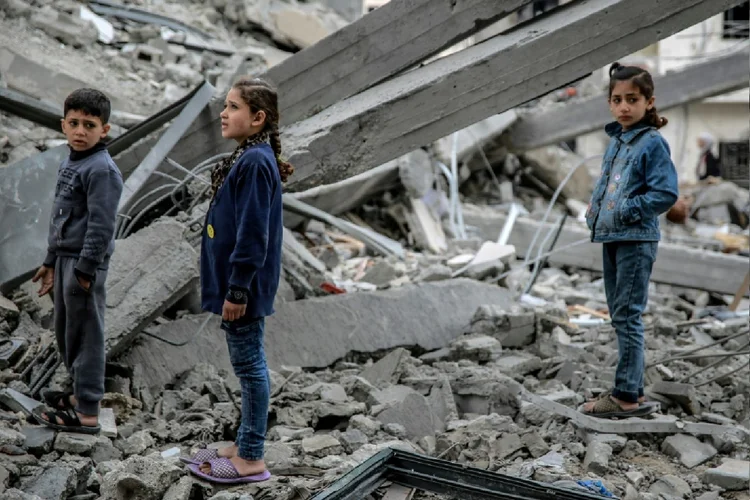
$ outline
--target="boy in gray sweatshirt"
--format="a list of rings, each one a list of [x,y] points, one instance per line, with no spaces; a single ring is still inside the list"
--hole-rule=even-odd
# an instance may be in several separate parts
[[[55,410],[34,413],[40,423],[58,430],[96,434],[101,429],[98,420],[100,402],[104,392],[105,348],[104,323],[105,305],[105,284],[109,260],[113,252],[117,209],[123,187],[122,176],[102,141],[109,131],[110,100],[98,90],[84,88],[72,92],[65,101],[62,127],[71,152],[59,168],[48,238],[48,254],[32,281],[41,281],[39,296],[54,291],[54,326],[59,353],[72,378],[72,392],[48,391],[43,395],[46,403]]]

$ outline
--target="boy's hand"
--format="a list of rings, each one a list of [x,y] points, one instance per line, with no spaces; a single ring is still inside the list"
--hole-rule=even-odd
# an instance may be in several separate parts
[[[42,265],[38,270],[31,281],[35,283],[41,279],[41,285],[38,294],[40,297],[45,295],[50,292],[53,287],[54,283],[54,268],[47,267]]]
[[[222,318],[227,321],[234,321],[244,316],[246,311],[246,304],[235,304],[226,300],[225,300],[223,305],[222,314]]]
[[[91,281],[87,280],[86,279],[79,276],[78,275],[77,280],[81,287],[88,291],[89,290],[91,285]]]

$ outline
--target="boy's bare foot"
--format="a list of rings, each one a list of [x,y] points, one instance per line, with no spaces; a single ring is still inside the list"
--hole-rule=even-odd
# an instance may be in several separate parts
[[[258,475],[262,473],[266,470],[266,466],[264,460],[252,461],[245,460],[237,456],[234,456],[229,458],[241,477]],[[211,467],[208,463],[200,464],[200,469],[204,474],[211,475]]]

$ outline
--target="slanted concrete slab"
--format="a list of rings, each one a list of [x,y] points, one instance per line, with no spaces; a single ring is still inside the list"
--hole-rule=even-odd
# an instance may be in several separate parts
[[[585,99],[573,101],[565,105],[523,116],[507,131],[507,143],[513,150],[526,150],[565,141],[587,133],[602,129],[612,118],[606,103],[606,94],[601,94]],[[675,71],[655,78],[655,87],[659,89],[658,110],[664,110],[713,96],[748,87],[747,61],[750,51],[744,50],[727,56],[714,58],[706,62],[689,66],[679,71]]]
[[[185,295],[198,282],[198,254],[183,237],[184,226],[173,220],[164,220],[156,222],[125,239],[117,241],[107,277],[107,308],[105,320],[107,354],[110,358],[119,354],[129,346],[137,335],[164,311]]]
[[[316,115],[285,128],[283,140],[296,171],[288,186],[298,190],[335,181],[360,173],[490,116],[500,113],[576,79],[585,74],[720,12],[734,4],[732,0],[682,2],[678,0],[661,1],[657,10],[650,0],[605,0],[594,2],[575,2],[561,6],[540,19],[396,77],[336,104]]]
[[[318,368],[328,366],[352,352],[366,353],[404,346],[418,346],[426,350],[433,350],[445,346],[465,332],[473,313],[480,304],[489,303],[508,305],[512,300],[510,291],[499,287],[464,279],[420,284],[385,291],[352,293],[276,304],[276,313],[266,321],[265,347],[269,365],[272,369],[284,365]],[[140,365],[144,380],[153,387],[162,387],[176,376],[200,362],[210,363],[231,373],[232,370],[218,316],[212,316],[205,329],[198,335],[198,331],[205,315],[189,317],[161,326],[157,335],[178,342],[190,340],[184,347],[174,347],[149,337],[141,337],[136,345],[120,359],[131,366]]]
[[[62,115],[62,104],[67,96],[73,91],[82,87],[90,87],[88,83],[81,81],[66,73],[55,71],[43,65],[37,63],[5,47],[0,47],[0,72],[8,87],[32,97],[45,101],[60,109]],[[127,109],[124,105],[123,101],[108,93],[114,109]]]
[[[703,479],[709,484],[721,487],[730,491],[738,491],[746,489],[750,486],[750,462],[741,460],[731,459],[725,459],[719,467],[709,469],[705,471]]]
[[[485,27],[514,12],[532,0],[463,0],[459,2],[436,2],[432,0],[396,0],[386,4],[364,17],[276,65],[260,77],[270,81],[279,89],[279,102],[282,125],[287,125],[317,113],[343,99],[354,95],[416,65],[446,48],[478,32]],[[208,107],[178,144],[170,157],[183,166],[192,166],[217,153],[230,151],[234,147],[220,136],[219,117],[223,102],[223,96]],[[116,160],[126,176],[133,170],[152,147],[157,139],[153,138],[145,141]],[[412,150],[430,141],[415,145]],[[401,156],[395,155],[380,163]]]
[[[741,285],[748,268],[748,258],[740,256],[689,248],[683,246],[661,242],[651,278],[654,282],[704,290],[717,293],[733,295]],[[560,251],[551,255],[548,260],[552,265],[563,266],[570,266],[602,272],[601,253],[601,245],[588,242],[583,243]],[[477,227],[485,238],[494,240],[501,231],[506,219],[505,215],[480,206],[464,205],[463,210],[465,224]],[[525,218],[518,218],[514,225],[508,242],[515,246],[519,255],[525,255],[541,222]],[[590,238],[590,233],[583,225],[567,224],[559,237],[556,248],[560,249],[575,242]],[[551,223],[545,223],[537,243],[556,226]]]

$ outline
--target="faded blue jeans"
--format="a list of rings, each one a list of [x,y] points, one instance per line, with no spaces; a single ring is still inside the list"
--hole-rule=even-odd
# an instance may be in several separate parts
[[[603,271],[605,291],[611,319],[618,339],[619,359],[615,375],[615,386],[611,394],[616,398],[626,402],[635,403],[644,393],[644,377],[645,373],[644,330],[642,315],[648,302],[648,286],[657,252],[658,242],[646,241],[635,241],[631,242],[603,243]]]
[[[264,455],[264,445],[267,428],[270,393],[270,381],[263,344],[265,322],[264,318],[242,318],[233,322],[222,321],[221,328],[225,331],[230,358],[234,371],[240,382],[242,403],[241,410],[241,422],[236,441],[239,458],[251,461],[262,460]]]

